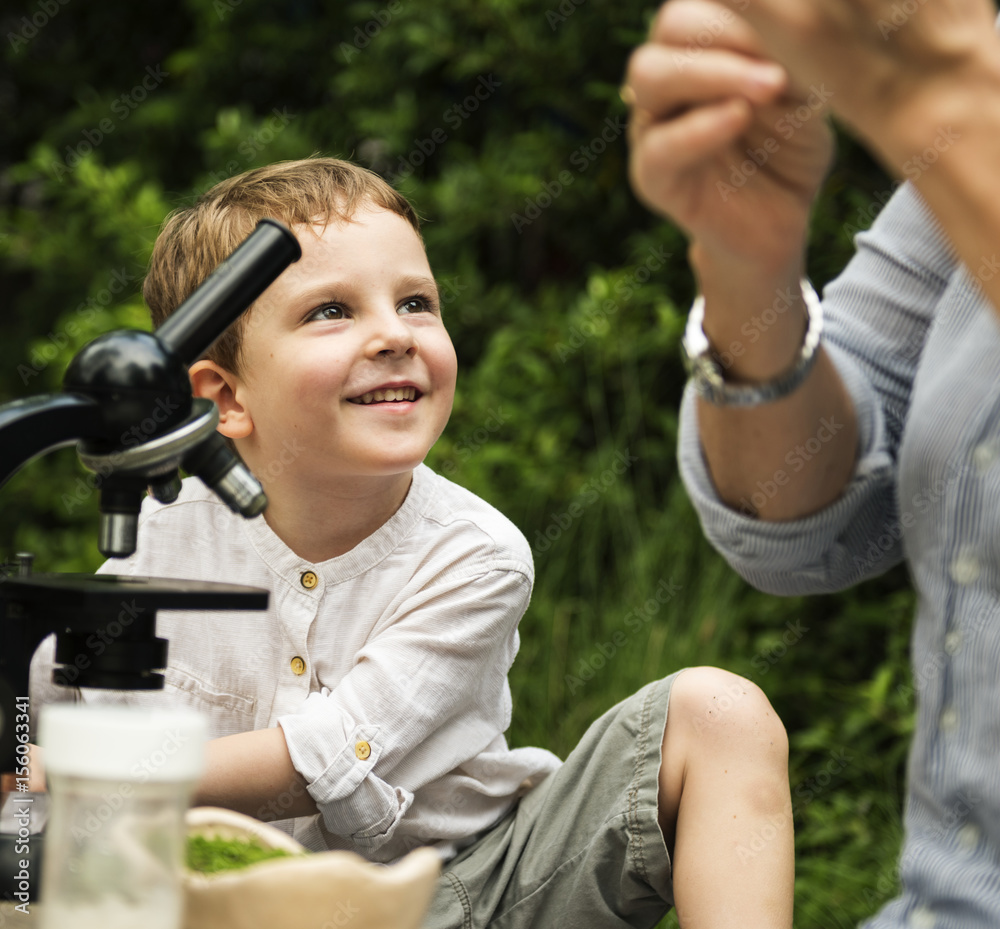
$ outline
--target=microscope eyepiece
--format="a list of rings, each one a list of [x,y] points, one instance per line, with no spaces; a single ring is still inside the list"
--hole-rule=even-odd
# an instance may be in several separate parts
[[[235,512],[247,518],[255,517],[265,510],[267,502],[262,486],[238,456],[230,450],[222,436],[218,432],[214,432],[184,457],[184,466],[187,471],[196,475],[207,485]]]

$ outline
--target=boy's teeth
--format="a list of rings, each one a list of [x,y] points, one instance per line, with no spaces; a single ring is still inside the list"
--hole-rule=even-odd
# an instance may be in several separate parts
[[[372,392],[368,392],[353,401],[362,404],[369,404],[373,402],[400,401],[404,400],[411,401],[415,400],[416,396],[416,388],[412,387],[402,387],[394,389],[380,389]]]

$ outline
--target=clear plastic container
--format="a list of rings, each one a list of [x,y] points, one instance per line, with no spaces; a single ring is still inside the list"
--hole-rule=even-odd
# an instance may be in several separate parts
[[[43,929],[181,929],[183,915],[182,875],[185,840],[184,817],[193,789],[202,772],[207,724],[201,715],[189,710],[166,710],[62,704],[42,709],[39,736],[52,795],[45,844],[40,915]]]

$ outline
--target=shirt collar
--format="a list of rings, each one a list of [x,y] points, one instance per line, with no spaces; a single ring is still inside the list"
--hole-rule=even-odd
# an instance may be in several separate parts
[[[264,562],[281,577],[298,589],[318,595],[322,593],[323,586],[342,582],[364,573],[383,560],[410,534],[424,513],[431,498],[431,485],[435,474],[425,465],[421,464],[414,471],[410,487],[401,506],[382,526],[348,552],[320,563],[312,563],[300,557],[279,538],[263,518],[240,521],[250,543]],[[314,572],[324,583],[307,591],[301,580],[303,573]]]

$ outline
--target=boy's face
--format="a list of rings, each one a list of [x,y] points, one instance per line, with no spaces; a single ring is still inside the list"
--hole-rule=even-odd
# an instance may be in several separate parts
[[[443,431],[453,406],[457,364],[454,349],[441,318],[437,288],[420,238],[406,220],[392,212],[372,206],[357,213],[352,222],[295,228],[303,253],[263,294],[248,321],[243,342],[243,375],[236,380],[236,397],[252,422],[252,431],[239,442],[240,451],[257,474],[266,480],[278,471],[300,479],[383,477],[404,474],[418,465]]]

